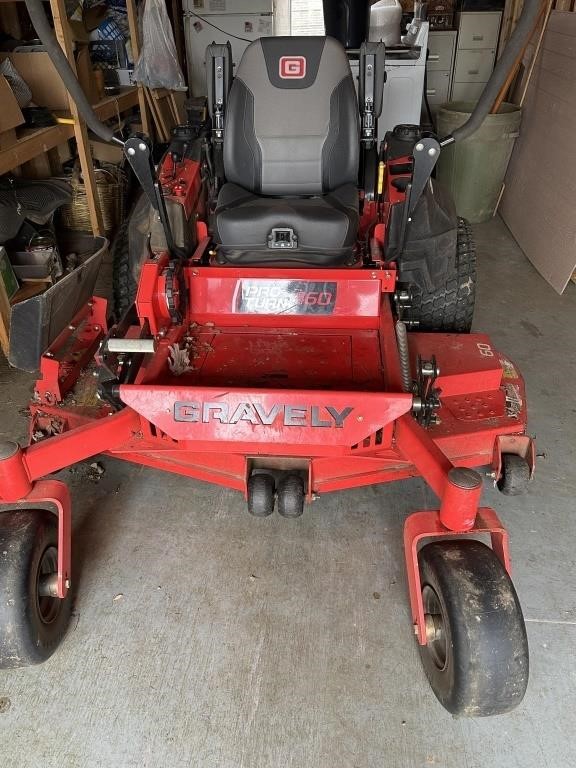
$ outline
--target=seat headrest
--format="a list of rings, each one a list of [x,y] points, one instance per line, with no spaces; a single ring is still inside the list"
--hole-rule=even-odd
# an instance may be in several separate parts
[[[263,57],[269,81],[274,87],[284,89],[304,89],[313,86],[317,80],[321,60],[324,78],[331,74],[330,80],[336,83],[351,72],[345,50],[339,42],[332,38],[322,37],[264,37],[250,44],[244,53],[236,74],[246,81],[251,78],[253,67],[261,68]]]
[[[224,165],[227,179],[253,192],[272,195],[311,195],[325,192],[354,181],[358,172],[359,139],[357,99],[347,55],[341,44],[331,37],[268,37],[256,40],[247,47],[239,64],[231,90],[227,111],[224,144]]]

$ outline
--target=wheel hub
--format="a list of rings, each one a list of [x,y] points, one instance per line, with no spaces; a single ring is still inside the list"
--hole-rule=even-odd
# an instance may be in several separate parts
[[[432,642],[441,638],[443,630],[441,614],[425,614],[425,629],[427,642]]]
[[[434,589],[427,585],[423,589],[422,594],[425,617],[425,627],[427,647],[434,662],[438,669],[445,669],[447,658],[447,641],[445,627],[445,621],[440,601]]]
[[[37,578],[37,602],[39,615],[41,619],[45,624],[49,624],[55,620],[58,615],[60,608],[60,600],[54,593],[54,583],[57,587],[57,574],[58,562],[57,549],[54,547],[48,547],[44,552],[39,564]]]

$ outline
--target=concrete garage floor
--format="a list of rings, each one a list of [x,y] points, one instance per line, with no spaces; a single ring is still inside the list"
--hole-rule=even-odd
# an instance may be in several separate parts
[[[76,607],[69,634],[57,654],[41,667],[0,673],[0,764],[5,768],[287,768],[515,768],[565,768],[576,758],[573,734],[576,706],[575,471],[576,408],[574,404],[576,291],[573,285],[559,298],[530,266],[499,219],[476,228],[479,250],[479,298],[475,326],[491,333],[494,343],[517,362],[527,378],[532,430],[538,437],[538,475],[527,497],[506,498],[487,488],[484,499],[501,513],[510,530],[515,582],[525,611],[531,648],[531,678],[525,703],[510,715],[484,720],[455,720],[437,704],[421,668],[409,616],[401,542],[402,521],[409,512],[436,504],[421,480],[324,496],[299,521],[249,518],[241,495],[104,458],[105,472],[98,483],[91,482],[87,466],[62,473],[73,491]],[[25,421],[19,411],[26,403],[32,378],[4,367],[1,371],[0,436],[25,436]]]

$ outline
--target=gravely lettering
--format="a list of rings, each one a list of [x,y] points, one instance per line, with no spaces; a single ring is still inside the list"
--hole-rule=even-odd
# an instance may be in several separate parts
[[[309,406],[290,404],[275,404],[269,410],[260,403],[241,402],[236,405],[214,402],[176,402],[174,406],[174,420],[178,422],[204,423],[217,422],[224,424],[237,424],[241,422],[246,422],[256,426],[269,426],[276,425],[288,427],[343,428],[345,421],[354,409],[349,406],[340,410],[332,406]]]

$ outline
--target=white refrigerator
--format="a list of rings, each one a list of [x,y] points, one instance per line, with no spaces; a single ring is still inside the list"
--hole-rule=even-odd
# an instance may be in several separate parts
[[[206,95],[205,50],[210,43],[231,43],[234,64],[236,67],[248,43],[257,38],[274,34],[273,27],[273,0],[183,0],[183,10],[189,85],[193,96]]]

